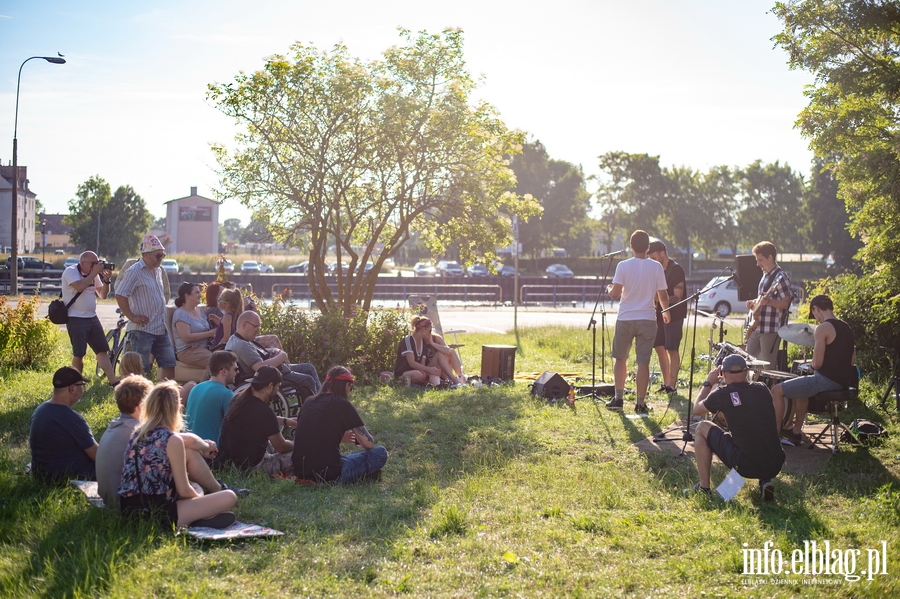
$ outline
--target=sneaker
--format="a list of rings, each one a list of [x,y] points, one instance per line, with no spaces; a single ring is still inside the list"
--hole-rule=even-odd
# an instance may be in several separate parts
[[[775,489],[773,483],[768,479],[766,480],[761,480],[759,486],[761,499],[766,502],[770,502],[774,501],[775,497]]]
[[[798,447],[802,445],[802,434],[796,433],[789,429],[781,430],[781,443],[786,445],[793,446],[798,446]]]
[[[223,512],[214,516],[202,519],[192,522],[189,526],[189,528],[197,527],[221,529],[225,529],[231,525],[237,520],[233,512],[227,511],[229,512]]]
[[[612,410],[623,410],[623,402],[622,398],[615,398],[605,404],[607,409]]]
[[[217,481],[220,485],[222,490],[230,490],[234,492],[238,497],[247,497],[251,493],[249,489],[239,488],[233,487],[228,485],[220,479],[217,479]]]
[[[647,404],[643,402],[635,403],[635,414],[646,414],[650,412],[652,408],[650,408]]]
[[[676,392],[676,389],[670,386],[663,384],[657,391],[657,393],[666,394],[671,394]]]
[[[701,487],[699,482],[692,487],[684,490],[683,491],[684,494],[690,494],[698,492],[707,495],[711,495],[712,493],[711,488],[705,488]]]

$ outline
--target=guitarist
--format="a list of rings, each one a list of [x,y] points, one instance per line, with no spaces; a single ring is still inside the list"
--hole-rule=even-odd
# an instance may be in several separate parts
[[[747,301],[747,307],[753,314],[753,322],[750,328],[750,333],[746,341],[746,352],[757,358],[769,362],[774,369],[777,361],[778,329],[787,322],[789,308],[793,300],[790,281],[788,274],[779,267],[776,261],[777,250],[775,245],[768,241],[763,241],[754,246],[752,250],[758,266],[763,270],[764,274],[759,283],[757,299]]]

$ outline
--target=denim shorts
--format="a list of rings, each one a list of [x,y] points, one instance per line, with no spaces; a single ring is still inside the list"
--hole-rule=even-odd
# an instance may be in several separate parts
[[[152,355],[156,360],[158,368],[174,368],[176,364],[174,349],[170,336],[167,334],[155,335],[137,330],[133,330],[128,333],[130,341],[130,350],[138,353],[141,355],[145,373],[150,371],[150,356]]]
[[[822,375],[818,371],[814,371],[812,375],[801,376],[787,380],[781,383],[783,393],[785,397],[793,399],[800,399],[813,397],[819,393],[827,391],[838,391],[844,389],[841,385],[833,381]]]
[[[96,354],[110,351],[99,317],[95,316],[87,318],[75,317],[69,317],[66,327],[72,345],[74,357],[82,358],[86,355],[86,350],[89,345]]]

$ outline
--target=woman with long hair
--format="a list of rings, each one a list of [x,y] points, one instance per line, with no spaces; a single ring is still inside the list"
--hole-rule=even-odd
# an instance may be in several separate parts
[[[408,375],[412,383],[438,386],[443,378],[447,378],[455,383],[465,383],[461,365],[455,351],[446,345],[441,337],[433,334],[433,325],[430,319],[416,314],[410,321],[411,334],[404,338],[399,344],[395,363],[394,376],[399,380]],[[455,374],[454,369],[460,374]]]
[[[226,289],[220,293],[218,300],[218,307],[222,314],[221,320],[217,326],[212,343],[213,347],[223,346],[235,332],[236,328],[237,318],[243,311],[243,299],[238,289]]]
[[[216,327],[220,321],[223,314],[218,307],[218,299],[224,288],[222,284],[216,280],[207,284],[204,291],[205,304],[202,308],[206,314],[211,327]]]
[[[122,514],[128,516],[151,517],[166,525],[224,528],[235,522],[234,514],[229,511],[236,503],[237,497],[233,491],[227,490],[202,495],[189,483],[185,442],[180,434],[183,424],[177,382],[167,381],[155,386],[143,404],[140,424],[132,436],[126,449],[121,483],[118,491]],[[199,452],[207,459],[215,454],[215,446],[201,439]]]
[[[185,282],[179,286],[178,295],[174,301],[176,309],[172,318],[172,324],[176,357],[180,362],[196,368],[207,368],[211,357],[211,352],[207,346],[215,334],[215,330],[210,328],[205,312],[200,307],[201,296],[199,284]]]
[[[292,458],[294,475],[300,479],[316,481],[336,481],[348,483],[363,479],[377,480],[388,458],[388,451],[382,446],[377,446],[349,398],[355,382],[352,372],[344,366],[336,366],[330,369],[319,393],[307,399],[298,417]],[[341,456],[340,443],[353,443],[363,447],[363,451]]]

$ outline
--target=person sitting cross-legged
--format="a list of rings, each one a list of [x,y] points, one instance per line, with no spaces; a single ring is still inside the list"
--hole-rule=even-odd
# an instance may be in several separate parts
[[[388,458],[388,452],[384,447],[375,445],[375,441],[349,399],[355,380],[350,370],[340,365],[331,369],[325,379],[321,392],[306,401],[298,418],[292,459],[295,476],[304,480],[352,482],[363,479],[377,479]],[[363,447],[363,451],[344,455],[340,453],[340,443],[354,443]]]
[[[774,501],[774,487],[771,481],[780,471],[785,459],[785,455],[779,438],[779,429],[769,389],[761,382],[750,383],[747,379],[748,365],[742,356],[734,354],[726,357],[721,365],[710,372],[697,398],[693,414],[699,416],[720,411],[728,421],[729,433],[710,421],[702,421],[696,427],[694,447],[700,481],[694,488],[710,494],[710,474],[713,453],[729,468],[734,468],[742,477],[759,479],[759,489],[763,501]],[[720,376],[724,379],[724,383],[719,383]],[[719,387],[710,392],[717,383]]]
[[[188,429],[194,432],[203,438],[212,440],[218,443],[223,420],[235,393],[228,387],[233,384],[238,371],[236,356],[232,352],[224,351],[217,351],[212,354],[209,364],[210,379],[195,386],[188,396],[185,414]]]
[[[185,435],[179,432],[183,424],[177,382],[167,381],[153,388],[143,405],[141,420],[126,448],[120,486],[118,491],[120,508],[124,516],[151,518],[164,525],[197,526],[225,528],[235,522],[235,515],[230,510],[237,501],[236,493],[228,488],[204,495],[189,483],[189,462],[192,455]],[[215,444],[201,440],[196,453],[203,457],[212,457],[216,450]],[[210,486],[219,486],[214,478]]]
[[[291,453],[294,446],[292,441],[284,438],[281,432],[282,426],[296,427],[297,419],[277,416],[269,405],[269,401],[277,394],[282,382],[282,375],[275,367],[263,365],[257,370],[248,387],[233,399],[223,421],[220,437],[219,452],[213,463],[217,468],[232,465],[244,471],[259,469],[270,475],[287,474],[292,470]]]

